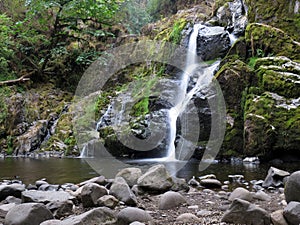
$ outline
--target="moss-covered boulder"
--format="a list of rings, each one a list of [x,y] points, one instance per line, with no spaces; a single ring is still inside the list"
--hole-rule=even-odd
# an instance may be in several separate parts
[[[269,0],[245,0],[246,4],[248,7],[248,18],[251,23],[255,22],[264,23],[272,26],[277,27],[290,34],[294,38],[298,41],[300,40],[299,36],[300,30],[300,23],[299,4],[299,0],[288,0],[290,1],[282,0],[275,0],[277,1]]]
[[[269,92],[264,92],[262,95],[248,94],[245,106],[244,135],[245,139],[244,154],[251,156],[257,155],[268,158],[281,157],[285,155],[299,154],[300,138],[300,102],[299,98],[289,100],[277,94]]]
[[[252,23],[247,26],[245,35],[247,44],[252,51],[253,57],[258,52],[260,52],[260,56],[266,56],[270,55],[279,56],[286,56],[290,58],[290,59],[299,60],[300,56],[300,44],[290,37],[289,34],[280,29],[273,27],[269,25],[257,23]]]
[[[226,62],[221,68],[216,75],[218,81],[222,89],[226,104],[227,114],[227,124],[225,136],[222,148],[223,148],[223,155],[230,156],[242,153],[243,145],[243,99],[247,89],[252,83],[256,82],[255,75],[252,69],[246,64],[240,60],[239,60],[234,56],[232,57],[227,57]]]

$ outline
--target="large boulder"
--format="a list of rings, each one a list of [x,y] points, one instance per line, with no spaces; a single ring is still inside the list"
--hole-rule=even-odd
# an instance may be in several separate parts
[[[292,173],[290,177],[289,177],[285,186],[284,192],[287,203],[292,202],[290,201],[295,201],[300,202],[300,171],[295,171],[297,172]]]
[[[55,218],[60,219],[60,218],[69,216],[73,214],[74,213],[73,210],[74,205],[72,201],[68,200],[69,201],[61,201],[51,202],[46,205],[46,206],[53,214]]]
[[[138,178],[142,176],[142,172],[140,168],[126,168],[117,173],[116,177],[123,177],[127,183],[131,188],[133,186],[138,183],[137,182]]]
[[[1,201],[7,198],[6,197],[10,196],[19,197],[17,198],[21,197],[21,194],[24,190],[25,192],[25,185],[21,184],[17,184],[13,183],[14,184],[1,184],[0,187],[0,201]]]
[[[286,220],[283,215],[283,210],[278,210],[272,213],[271,214],[271,220],[273,224],[274,225],[288,225],[288,224]]]
[[[278,169],[274,167],[270,167],[270,168],[266,177],[262,185],[264,187],[271,187],[269,186],[278,187],[283,186],[283,179],[288,176],[290,175],[290,173],[286,171]]]
[[[239,199],[235,199],[230,206],[230,207],[225,213],[222,218],[222,222],[232,223],[236,224],[257,225],[270,225],[270,215],[263,209],[255,205],[250,203],[247,201]]]
[[[167,209],[171,209],[176,207],[186,202],[186,199],[179,193],[171,191],[169,191],[165,193],[160,197],[159,204],[158,208],[163,210]]]
[[[110,195],[112,195],[114,196],[121,201],[128,205],[135,206],[137,203],[137,199],[134,193],[133,193],[123,177],[116,177],[109,191]]]
[[[206,61],[214,59],[225,56],[230,47],[230,39],[228,34],[225,30],[224,27],[217,27],[219,26],[211,27],[203,25],[202,25],[199,30],[198,36],[197,39],[197,55],[201,57],[203,59],[202,60]]]
[[[164,165],[157,165],[152,167],[147,171],[147,172],[138,179],[138,186],[143,189],[152,192],[164,192],[170,190],[170,189],[173,185],[174,184],[172,178],[167,171]]]
[[[84,207],[93,207],[97,205],[97,200],[101,197],[108,194],[108,190],[106,188],[95,183],[88,183],[84,185],[81,192],[81,197],[82,203]]]
[[[118,213],[117,218],[117,225],[127,225],[131,223],[132,222],[138,221],[139,222],[147,222],[152,221],[153,218],[145,211],[141,209],[137,208],[130,207],[123,209]]]
[[[67,192],[63,191],[42,191],[34,190],[31,190],[27,191],[23,191],[22,194],[22,201],[25,203],[29,202],[42,203],[46,204],[52,202],[63,202],[69,200],[73,200],[75,199],[72,195]]]
[[[10,210],[7,214],[5,218],[5,225],[39,225],[44,221],[48,220],[53,219],[53,216],[51,212],[46,207],[46,206],[40,203],[25,203],[16,206]]]
[[[299,202],[291,201],[286,207],[284,210],[283,214],[285,218],[290,225],[299,225],[300,223],[300,204]]]

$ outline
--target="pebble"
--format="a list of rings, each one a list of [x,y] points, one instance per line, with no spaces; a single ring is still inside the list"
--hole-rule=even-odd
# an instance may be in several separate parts
[[[198,209],[200,207],[197,205],[191,205],[193,206],[188,206],[188,209]]]

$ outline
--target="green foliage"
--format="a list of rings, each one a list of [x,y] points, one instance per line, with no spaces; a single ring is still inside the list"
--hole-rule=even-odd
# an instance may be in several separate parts
[[[145,97],[141,99],[132,107],[132,112],[131,114],[132,116],[136,116],[137,117],[142,115],[143,116],[149,113],[149,97]]]
[[[184,28],[186,24],[186,20],[182,19],[180,20],[175,22],[174,26],[173,24],[172,32],[170,34],[170,41],[171,41],[176,44],[179,44],[181,40],[182,36],[182,31]]]
[[[258,58],[259,57],[253,57],[249,58],[248,66],[249,65],[253,70],[254,68],[255,64]]]
[[[147,10],[151,17],[155,20],[161,19],[161,17],[166,16],[176,11],[176,7],[173,0],[149,0],[147,6]]]

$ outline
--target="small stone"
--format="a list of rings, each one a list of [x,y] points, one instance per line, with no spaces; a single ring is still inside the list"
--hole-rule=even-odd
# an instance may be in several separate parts
[[[141,209],[132,207],[128,207],[128,208],[123,209],[118,213],[117,218],[117,224],[120,225],[127,225],[131,223],[132,222],[138,221],[139,222],[145,222],[152,221],[152,217],[145,211]]]
[[[176,218],[176,222],[185,223],[195,223],[200,222],[200,219],[195,215],[191,213],[185,213],[180,215]]]
[[[253,198],[263,201],[270,201],[271,199],[271,197],[267,194],[264,192],[260,190],[260,191],[257,192],[253,194]]]
[[[200,180],[209,179],[216,179],[216,176],[214,174],[210,174],[208,175],[200,176],[199,178]]]
[[[191,205],[193,206],[188,206],[188,209],[198,209],[200,207],[197,205]]]
[[[221,188],[222,184],[219,180],[215,179],[204,179],[200,181],[200,185],[206,188]]]
[[[97,200],[97,205],[101,206],[105,206],[109,208],[114,209],[117,205],[119,201],[114,196],[110,195],[105,195],[101,197]]]
[[[142,172],[141,169],[137,168],[126,168],[117,173],[116,177],[123,177],[127,183],[130,187],[135,186],[133,185],[137,184],[137,180],[142,176]]]
[[[208,210],[201,210],[197,212],[197,216],[200,217],[205,217],[209,216],[213,214],[213,212]]]

